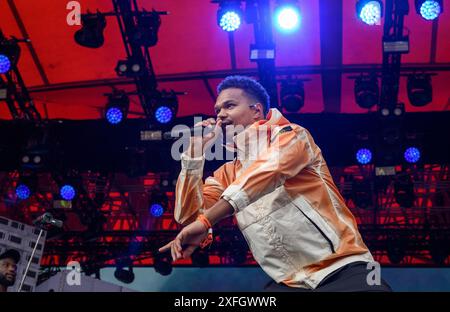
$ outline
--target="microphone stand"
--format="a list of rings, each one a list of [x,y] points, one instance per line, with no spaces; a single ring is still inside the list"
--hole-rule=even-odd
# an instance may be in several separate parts
[[[39,242],[45,229],[45,226],[49,227],[52,225],[59,227],[63,226],[62,225],[62,222],[58,220],[53,219],[53,217],[50,213],[46,213],[33,222],[35,226],[39,227],[40,231],[36,242],[30,257],[30,259],[29,259],[21,281],[17,290],[17,292],[21,292],[23,284],[25,280],[32,262],[35,253]],[[54,221],[58,221],[60,223],[58,223]]]

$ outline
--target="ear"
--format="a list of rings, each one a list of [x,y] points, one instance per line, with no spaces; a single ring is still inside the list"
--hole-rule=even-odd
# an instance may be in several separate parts
[[[260,103],[256,103],[254,107],[255,111],[255,119],[263,119],[265,118],[264,113],[263,105]]]

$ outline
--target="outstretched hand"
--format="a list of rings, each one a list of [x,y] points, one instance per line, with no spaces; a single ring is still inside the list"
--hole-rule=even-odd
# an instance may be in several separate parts
[[[197,247],[199,247],[201,242],[207,237],[208,231],[205,226],[201,221],[196,220],[182,229],[182,230],[176,237],[176,238],[164,246],[159,248],[159,252],[163,253],[170,249],[173,261],[180,259],[185,259],[190,257]]]

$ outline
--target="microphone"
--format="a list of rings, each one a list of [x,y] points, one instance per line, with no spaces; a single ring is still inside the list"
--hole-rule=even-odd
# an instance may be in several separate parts
[[[205,127],[203,126],[198,126],[196,127],[195,127],[180,129],[169,131],[163,133],[163,139],[168,140],[178,138],[182,136],[190,136],[188,137],[195,136],[202,136],[207,134],[213,131],[214,127],[212,126]]]
[[[52,214],[47,212],[37,218],[32,222],[33,224],[38,226],[41,225],[52,225],[56,227],[61,228],[63,225],[63,221],[53,218]]]

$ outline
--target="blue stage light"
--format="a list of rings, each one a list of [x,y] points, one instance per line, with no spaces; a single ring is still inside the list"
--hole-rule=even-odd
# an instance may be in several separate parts
[[[418,148],[414,147],[408,147],[404,153],[404,156],[405,160],[409,163],[414,163],[418,162],[421,156],[420,151]]]
[[[440,14],[442,9],[439,1],[436,1],[428,0],[426,1],[418,1],[420,6],[419,10],[420,14],[424,19],[429,20],[433,20],[437,18]]]
[[[358,1],[357,6],[357,14],[360,19],[365,23],[369,25],[380,25],[381,21],[382,11],[382,7],[381,2],[377,0],[378,1]]]
[[[28,199],[31,194],[31,190],[30,189],[27,185],[23,184],[19,184],[16,188],[16,191],[15,191],[18,198],[22,200]]]
[[[275,13],[275,17],[276,25],[278,29],[284,32],[291,32],[296,30],[300,27],[301,18],[299,9],[293,5],[285,5],[277,8]]]
[[[169,122],[172,120],[173,116],[172,110],[166,106],[160,106],[155,112],[155,117],[158,122],[164,124]]]
[[[11,66],[11,62],[9,58],[5,55],[4,54],[0,54],[0,74],[4,74],[10,70]]]
[[[115,107],[112,107],[108,109],[106,113],[106,117],[107,121],[111,124],[117,124],[121,122],[123,118],[123,114],[121,110],[119,108]]]
[[[152,216],[157,217],[161,217],[164,212],[164,208],[159,204],[152,204],[150,208],[150,212]]]
[[[362,164],[367,164],[371,161],[372,157],[372,154],[370,150],[365,148],[361,149],[359,149],[356,154],[356,158],[359,163]]]
[[[219,26],[224,30],[228,32],[232,32],[237,30],[240,26],[241,22],[241,18],[239,13],[237,12],[239,11],[233,10],[227,11],[219,10],[220,14],[221,14],[218,18],[219,22]]]
[[[60,192],[61,197],[65,200],[71,200],[75,197],[76,193],[76,192],[73,186],[69,185],[65,185],[61,187]]]

